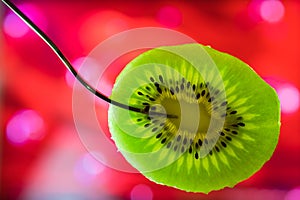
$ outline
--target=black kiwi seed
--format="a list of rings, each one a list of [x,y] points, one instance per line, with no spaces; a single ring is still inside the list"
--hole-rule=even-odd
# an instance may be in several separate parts
[[[160,138],[162,135],[162,133],[160,133],[156,135],[156,138]]]
[[[198,139],[198,142],[199,146],[202,146],[202,140],[200,139]]]
[[[233,140],[230,138],[232,137],[227,136],[226,135],[226,139],[229,141]]]
[[[161,95],[162,93],[162,92],[161,88],[158,87],[157,90]]]
[[[156,132],[158,128],[156,127],[152,129],[152,132]]]
[[[223,147],[227,147],[226,143],[222,141],[221,140],[221,144]]]
[[[162,84],[163,82],[163,78],[160,74],[159,76],[159,79]]]
[[[184,153],[185,151],[185,149],[182,145],[181,149],[181,153]]]
[[[208,140],[205,138],[204,140],[205,144],[208,144]]]
[[[149,112],[150,108],[150,106],[148,104],[144,109],[145,112]]]
[[[170,148],[172,143],[170,141],[167,145],[167,148]]]
[[[174,147],[174,151],[176,151],[178,147],[176,144]]]
[[[238,133],[238,132],[233,130],[232,132],[231,130],[232,134],[233,134],[237,135]]]
[[[170,92],[173,96],[174,95],[174,91],[173,87],[170,87]]]
[[[196,89],[196,85],[194,83],[192,87],[193,89],[194,92]]]
[[[190,145],[189,150],[190,155],[192,152],[192,147]]]
[[[183,90],[184,90],[184,85],[182,83],[180,89]]]
[[[150,101],[155,101],[155,99],[154,98],[147,95],[147,97],[148,97]]]
[[[227,101],[223,101],[225,102],[222,102],[221,106],[226,106],[227,105]]]
[[[189,83],[191,82],[187,82],[187,86],[188,90],[191,84]]]
[[[240,122],[239,121],[238,125],[244,127],[246,125],[244,123]]]
[[[161,144],[164,144],[166,142],[167,138],[163,138],[161,141]]]
[[[202,90],[201,95],[202,96],[206,95],[205,94],[205,90]]]

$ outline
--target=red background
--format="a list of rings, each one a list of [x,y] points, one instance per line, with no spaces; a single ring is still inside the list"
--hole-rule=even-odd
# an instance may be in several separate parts
[[[72,114],[72,89],[67,84],[65,78],[66,68],[44,42],[34,32],[29,31],[21,37],[13,37],[3,29],[1,45],[1,77],[2,102],[1,107],[2,113],[1,134],[2,132],[1,197],[9,199],[57,199],[68,198],[77,199],[138,199],[139,195],[145,199],[224,199],[296,199],[297,194],[300,195],[300,113],[298,108],[289,113],[282,112],[281,119],[282,124],[279,142],[273,157],[255,175],[239,184],[234,188],[211,192],[209,195],[188,193],[152,183],[141,175],[121,172],[102,166],[102,171],[89,179],[74,177],[74,172],[79,161],[86,152],[77,135]],[[97,44],[116,33],[133,28],[150,26],[171,28],[192,37],[200,43],[210,45],[216,49],[232,54],[246,62],[276,89],[286,84],[291,85],[299,91],[300,57],[300,1],[283,1],[284,15],[280,21],[272,23],[260,17],[259,7],[263,1],[202,1],[198,2],[168,1],[114,1],[110,2],[90,1],[13,1],[30,16],[28,6],[34,7],[39,13],[35,17],[31,11],[32,18],[49,36],[71,61],[88,54]],[[20,111],[26,109],[34,110],[44,120],[43,137],[37,140],[30,140],[17,144],[9,140],[7,133],[8,122]],[[108,94],[116,76],[128,60],[116,61],[109,70],[103,90]],[[10,11],[1,3],[2,12],[2,28],[6,18]],[[106,115],[102,113],[100,121],[106,125]],[[99,108],[101,113],[108,106],[100,104]],[[171,6],[171,12],[162,9]]]

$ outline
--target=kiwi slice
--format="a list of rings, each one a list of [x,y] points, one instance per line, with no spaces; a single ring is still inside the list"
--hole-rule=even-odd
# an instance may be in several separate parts
[[[111,99],[116,99],[127,105],[142,109],[144,113],[129,111],[113,105],[109,106],[109,127],[113,138],[119,150],[129,162],[145,176],[154,182],[187,191],[206,193],[226,187],[232,187],[241,181],[246,179],[260,169],[273,153],[278,141],[280,124],[280,110],[278,98],[274,90],[257,75],[247,64],[232,56],[199,44],[187,44],[183,45],[162,47],[150,50],[140,55],[128,64],[118,77],[112,91]]]

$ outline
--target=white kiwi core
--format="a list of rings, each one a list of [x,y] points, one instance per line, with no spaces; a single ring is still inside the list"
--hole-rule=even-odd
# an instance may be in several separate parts
[[[182,131],[186,131],[194,133],[206,134],[210,124],[211,116],[209,112],[207,110],[206,105],[200,102],[188,102],[182,99],[179,99],[165,98],[161,101],[161,105],[165,108],[166,114],[174,115],[178,117],[176,118],[170,118],[170,121],[174,124],[177,129],[181,129]]]

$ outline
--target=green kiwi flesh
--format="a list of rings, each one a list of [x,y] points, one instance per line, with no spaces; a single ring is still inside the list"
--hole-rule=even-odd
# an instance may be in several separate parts
[[[247,179],[262,167],[264,163],[270,159],[278,142],[280,123],[280,108],[278,98],[275,91],[256,74],[247,64],[232,56],[199,44],[186,44],[184,45],[162,47],[150,50],[140,55],[128,64],[118,77],[112,91],[111,98],[120,101],[125,104],[143,109],[150,114],[144,114],[130,111],[111,105],[109,109],[109,128],[116,145],[127,161],[149,179],[157,183],[188,191],[207,193],[227,187],[232,187],[243,180]],[[165,114],[172,114],[178,118],[167,118]]]

